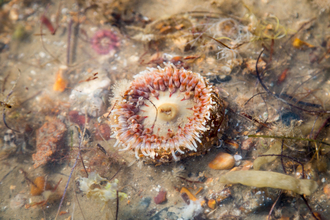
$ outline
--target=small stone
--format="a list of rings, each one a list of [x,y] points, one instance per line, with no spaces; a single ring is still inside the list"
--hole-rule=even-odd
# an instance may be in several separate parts
[[[215,159],[211,161],[208,165],[211,169],[222,170],[230,169],[234,167],[235,163],[235,161],[234,157],[230,154],[224,152],[220,152],[215,158]]]
[[[94,125],[98,128],[96,128],[95,137],[96,140],[101,141],[104,139],[105,140],[109,140],[111,136],[111,130],[109,126],[110,125],[104,124],[100,124]]]
[[[15,190],[16,186],[14,185],[10,185],[10,191],[13,192],[11,191]]]
[[[167,200],[166,196],[167,192],[163,190],[161,190],[155,198],[154,196],[154,202],[157,204],[161,204],[167,201]]]
[[[230,188],[224,188],[221,192],[216,194],[216,201],[219,202],[219,203],[228,198],[231,196],[231,192]]]
[[[281,115],[282,123],[286,125],[286,126],[290,126],[292,120],[300,120],[300,119],[299,115],[296,114],[292,112],[287,112]]]
[[[211,200],[208,200],[207,204],[209,208],[214,209],[216,208],[216,201],[213,199],[209,199]]]
[[[216,78],[218,82],[228,82],[233,78],[229,75],[218,75]]]
[[[149,197],[145,197],[141,199],[140,204],[141,208],[143,209],[147,209],[149,207],[151,200],[151,198]]]
[[[323,190],[324,194],[326,194],[329,198],[330,196],[330,184],[328,184],[324,186]]]
[[[79,113],[78,111],[73,110],[68,113],[68,114],[70,121],[79,125],[79,126],[83,126],[85,125],[85,121],[86,117],[85,115]],[[89,121],[89,117],[87,117],[87,124]]]
[[[19,14],[18,9],[13,7],[10,11],[9,14],[9,16],[10,20],[14,21],[18,20],[19,16]]]
[[[246,151],[250,150],[253,145],[254,145],[253,140],[252,138],[249,138],[247,139],[243,141],[242,140],[241,149],[244,150],[248,150]]]

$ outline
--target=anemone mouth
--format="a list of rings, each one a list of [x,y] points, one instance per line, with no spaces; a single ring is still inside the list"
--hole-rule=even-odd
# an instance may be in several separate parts
[[[166,103],[162,104],[157,108],[159,119],[165,121],[171,121],[176,119],[176,118],[180,113],[178,107],[178,105],[171,103]]]
[[[183,155],[189,151],[196,152],[201,145],[202,140],[204,133],[214,127],[214,122],[210,123],[214,118],[212,115],[219,106],[217,103],[217,96],[215,96],[212,88],[200,74],[182,69],[178,69],[174,66],[166,63],[165,68],[151,68],[136,75],[134,80],[127,86],[123,92],[123,96],[118,96],[111,114],[111,126],[117,141],[115,146],[119,146],[124,150],[134,150],[137,158],[141,155],[154,159],[158,158],[165,154],[175,160],[179,160],[179,156]]]

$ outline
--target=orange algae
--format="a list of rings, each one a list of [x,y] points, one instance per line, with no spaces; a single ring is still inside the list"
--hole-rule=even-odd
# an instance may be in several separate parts
[[[54,84],[53,86],[53,90],[56,91],[62,92],[66,89],[68,82],[63,77],[63,73],[66,68],[67,67],[61,67],[58,71],[56,75],[56,79]]]
[[[216,208],[216,201],[213,199],[209,199],[211,200],[208,200],[207,204],[209,208],[214,209]]]
[[[294,47],[298,49],[304,49],[304,47],[314,48],[314,46],[306,42],[299,39],[300,38],[295,38],[295,39],[292,44],[293,46]]]
[[[31,184],[30,194],[33,196],[41,195],[45,190],[50,190],[52,189],[51,185],[47,182],[46,183],[45,177],[41,176],[37,177],[36,177],[34,181],[34,184]]]

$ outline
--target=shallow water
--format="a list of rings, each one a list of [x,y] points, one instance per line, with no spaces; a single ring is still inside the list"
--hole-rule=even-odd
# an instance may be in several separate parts
[[[304,0],[294,1],[275,0],[249,1],[151,1],[53,1],[50,5],[45,1],[0,1],[0,57],[1,103],[3,107],[3,121],[0,125],[0,164],[0,219],[267,219],[314,219],[310,210],[324,219],[330,219],[329,200],[329,113],[330,107],[329,52],[330,48],[329,15],[325,2]],[[124,79],[133,80],[133,76],[151,67],[164,67],[164,62],[171,62],[178,68],[184,68],[202,75],[225,102],[225,120],[216,135],[202,138],[204,149],[213,146],[205,152],[184,152],[191,155],[177,162],[168,162],[147,159],[140,151],[138,161],[132,151],[119,151],[120,147],[114,147],[116,139],[110,137],[115,128],[110,114],[117,105],[114,97],[120,98],[121,94],[114,94],[117,82]],[[220,177],[230,170],[212,170],[208,165],[218,153],[225,152],[235,156],[235,166],[230,168],[231,172],[236,170],[253,169],[252,164],[258,156],[282,141],[282,137],[291,137],[283,139],[283,157],[261,166],[261,170],[278,172],[301,178],[303,164],[306,178],[316,181],[319,188],[310,196],[306,196],[307,205],[301,196],[290,191],[271,188],[259,188],[237,184],[224,184],[219,182]],[[50,185],[49,190],[43,182],[39,190],[44,194],[38,195],[31,189],[37,176],[42,176]],[[86,172],[91,177],[97,174],[103,177],[83,190],[82,185],[87,183]],[[162,191],[166,191],[166,202],[157,205],[154,198]],[[108,191],[107,203],[103,201],[102,193],[96,193],[92,190]],[[263,48],[263,53],[259,62],[259,80],[256,71],[256,61]],[[190,197],[182,191],[183,186],[197,198]],[[117,192],[125,193],[121,199],[117,199]],[[268,137],[247,137],[254,134]],[[57,30],[52,32],[51,25]]]

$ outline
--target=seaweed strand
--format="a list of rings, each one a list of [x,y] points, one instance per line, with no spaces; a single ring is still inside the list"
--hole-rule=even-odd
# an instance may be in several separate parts
[[[248,137],[261,138],[266,138],[283,139],[288,139],[304,141],[314,142],[318,143],[322,143],[322,144],[330,146],[330,143],[329,143],[322,141],[306,138],[296,137],[280,136],[263,135],[248,135]]]
[[[259,82],[266,92],[268,93],[280,101],[290,106],[291,107],[307,112],[313,115],[320,114],[330,114],[330,111],[328,110],[324,110],[316,111],[308,110],[292,104],[280,97],[281,96],[274,92],[271,92],[267,87],[262,80],[260,76],[260,74],[258,70],[258,63],[260,58],[263,53],[264,49],[262,49],[257,59],[256,64],[256,72],[257,78]]]

